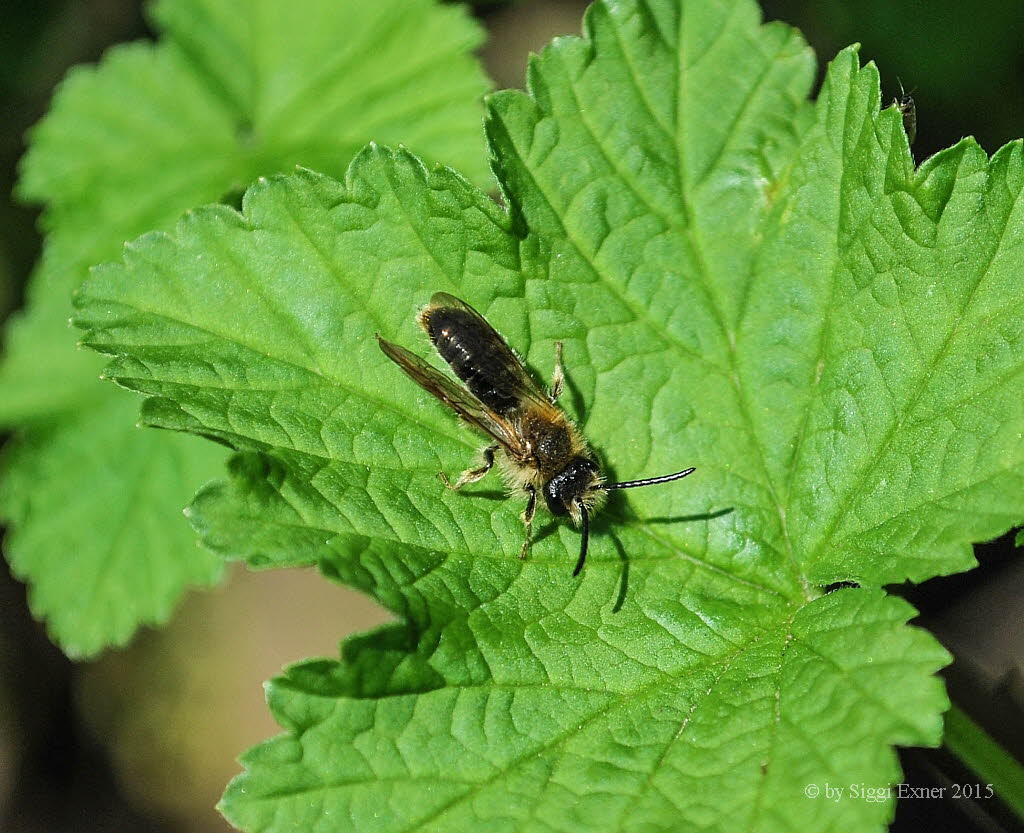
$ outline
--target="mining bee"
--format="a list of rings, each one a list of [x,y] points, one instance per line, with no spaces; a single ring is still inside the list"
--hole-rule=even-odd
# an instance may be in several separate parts
[[[590,516],[600,507],[608,490],[632,488],[677,480],[694,472],[694,467],[659,477],[615,483],[605,482],[599,466],[580,431],[556,402],[565,385],[561,342],[555,343],[555,365],[550,393],[544,393],[506,342],[475,309],[450,294],[438,291],[416,317],[437,350],[463,384],[457,384],[415,354],[376,335],[380,347],[412,380],[454,410],[462,419],[495,441],[483,450],[483,465],[463,472],[453,484],[443,472],[438,475],[447,488],[456,490],[482,479],[497,460],[509,489],[526,491],[527,504],[522,516],[526,532],[519,558],[525,558],[529,550],[538,489],[553,516],[568,516],[581,530],[581,549],[573,575],[581,573],[588,550]]]

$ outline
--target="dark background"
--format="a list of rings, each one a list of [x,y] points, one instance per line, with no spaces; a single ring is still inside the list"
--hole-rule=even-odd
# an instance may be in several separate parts
[[[368,601],[336,589],[305,573],[262,575],[235,573],[224,589],[190,596],[167,630],[142,633],[128,649],[80,666],[68,662],[29,615],[23,587],[0,569],[0,832],[19,833],[62,831],[202,833],[229,829],[211,807],[236,767],[233,755],[276,731],[263,706],[260,683],[289,661],[317,653],[332,655],[343,633],[383,621],[383,614]],[[966,135],[974,135],[989,153],[1024,133],[1024,4],[1016,0],[986,2],[889,0],[778,0],[762,3],[767,19],[780,19],[800,27],[823,63],[851,41],[862,43],[862,57],[879,65],[886,101],[899,94],[898,78],[916,99],[918,129],[914,152],[919,161]],[[1024,569],[1015,555],[1012,535],[977,548],[981,567],[967,574],[895,589],[921,610],[919,623],[933,631],[957,657],[946,674],[952,698],[1019,758],[1024,757],[1022,653],[1024,646]],[[7,3],[0,19],[0,188],[10,193],[27,128],[45,112],[53,88],[71,64],[94,61],[113,43],[150,36],[139,3],[122,0]],[[574,0],[525,0],[519,3],[478,3],[477,11],[492,36],[482,55],[498,87],[521,86],[526,54],[557,34],[577,33],[583,4]],[[900,802],[895,831],[993,831],[1021,829],[997,799],[977,801],[923,800]],[[0,201],[0,320],[21,303],[25,282],[39,251],[35,208]],[[906,750],[901,755],[907,784],[940,786],[978,781],[943,750]],[[275,625],[261,634],[249,616],[254,608]]]

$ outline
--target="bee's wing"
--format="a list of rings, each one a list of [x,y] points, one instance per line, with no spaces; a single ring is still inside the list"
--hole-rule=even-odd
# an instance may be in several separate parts
[[[515,456],[522,456],[524,452],[522,445],[511,425],[501,418],[487,410],[471,392],[459,386],[421,358],[402,347],[387,341],[378,335],[377,339],[381,350],[420,386],[454,410],[459,416],[496,440]]]
[[[483,316],[467,303],[445,292],[437,292],[432,295],[428,308],[453,308],[461,310],[472,316],[481,332],[486,334],[488,341],[488,348],[501,363],[510,371],[514,378],[512,385],[513,389],[507,392],[516,394],[519,399],[545,411],[552,408],[551,400],[531,376],[522,361],[493,327]]]

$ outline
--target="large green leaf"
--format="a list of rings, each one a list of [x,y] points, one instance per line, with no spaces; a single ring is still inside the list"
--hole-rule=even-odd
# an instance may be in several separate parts
[[[972,542],[1007,530],[1024,512],[1024,323],[1021,146],[1007,146],[991,160],[969,139],[914,169],[898,112],[880,109],[878,73],[848,49],[835,60],[815,106],[805,102],[815,66],[799,35],[782,25],[760,26],[756,7],[744,0],[625,0],[592,6],[583,39],[560,39],[531,64],[529,93],[503,92],[490,101],[489,135],[509,214],[447,169],[426,169],[412,155],[372,147],[354,161],[343,183],[310,171],[262,182],[247,193],[241,213],[214,206],[129,246],[123,263],[99,269],[81,294],[79,322],[119,383],[146,394],[145,422],[214,437],[238,449],[228,482],[203,490],[191,512],[209,547],[260,566],[318,563],[327,575],[371,593],[406,623],[346,642],[341,660],[300,664],[270,685],[270,706],[287,733],[249,752],[222,808],[244,830],[758,830],[879,830],[892,813],[891,801],[816,798],[810,786],[865,784],[876,798],[900,773],[890,745],[937,743],[946,699],[933,672],[949,658],[929,635],[904,625],[914,611],[879,586],[968,568]],[[562,338],[572,387],[567,403],[617,479],[698,466],[685,482],[616,494],[597,522],[587,570],[571,578],[579,534],[549,518],[526,562],[519,561],[522,499],[502,499],[487,480],[459,494],[442,489],[434,474],[468,466],[483,438],[474,437],[378,352],[374,332],[426,352],[412,315],[434,290],[453,291],[480,309],[543,376]],[[858,581],[862,587],[822,593],[834,581]]]
[[[172,509],[188,502],[199,484],[215,476],[222,466],[222,455],[194,449],[200,440],[182,436],[165,436],[139,429],[133,420],[134,403],[126,396],[104,398],[80,414],[38,426],[27,438],[4,451],[6,476],[0,484],[0,509],[4,516],[21,520],[8,535],[5,548],[14,575],[30,580],[29,599],[33,614],[46,621],[50,635],[72,659],[91,656],[109,644],[124,644],[140,624],[163,623],[169,616],[185,586],[210,584],[222,574],[223,560],[197,546],[187,521]],[[125,447],[138,452],[125,457]],[[89,534],[98,527],[104,535]]]
[[[4,520],[15,532],[4,546],[19,575],[31,584],[35,612],[51,617],[51,631],[70,654],[89,654],[130,637],[134,622],[162,621],[186,581],[212,581],[208,556],[197,551],[180,525],[179,509],[201,481],[164,483],[153,477],[133,486],[122,479],[152,456],[183,461],[178,476],[212,470],[222,457],[213,447],[106,426],[101,454],[89,429],[99,415],[125,409],[124,394],[96,381],[102,365],[93,354],[74,350],[75,335],[68,329],[69,297],[95,263],[118,257],[124,241],[153,228],[170,228],[183,211],[210,201],[237,200],[243,188],[257,177],[307,164],[340,175],[367,140],[403,141],[429,157],[461,165],[476,183],[488,184],[479,99],[486,85],[472,51],[481,32],[462,9],[427,0],[256,2],[229,0],[165,0],[154,7],[154,20],[165,36],[156,44],[138,43],[112,49],[97,68],[75,68],[58,90],[50,113],[34,130],[19,189],[23,197],[45,203],[46,253],[31,283],[28,308],[12,320],[0,369],[0,425],[27,429],[7,458],[3,476],[21,492],[3,503]],[[132,489],[134,510],[122,524],[98,508],[97,494]],[[88,574],[100,561],[89,554],[134,547],[134,568]],[[53,550],[56,530],[73,530],[82,548]],[[68,590],[85,579],[96,585],[90,602]],[[71,479],[52,463],[62,453],[76,462]],[[168,531],[155,552],[149,548],[162,521]],[[181,569],[166,570],[172,551]],[[148,570],[159,580],[137,581]]]

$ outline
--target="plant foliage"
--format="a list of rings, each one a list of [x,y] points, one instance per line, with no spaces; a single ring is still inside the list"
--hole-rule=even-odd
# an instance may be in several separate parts
[[[286,733],[249,751],[221,806],[242,830],[789,830],[880,829],[892,813],[891,801],[827,801],[804,790],[827,781],[881,788],[900,779],[892,744],[936,744],[947,699],[934,673],[949,657],[928,634],[905,625],[913,610],[880,586],[969,568],[972,542],[1005,532],[1024,514],[1024,324],[1021,145],[1009,145],[990,159],[969,139],[915,167],[896,110],[880,110],[878,72],[849,48],[835,59],[815,104],[807,102],[815,62],[798,33],[780,24],[764,25],[748,0],[606,0],[589,9],[583,38],[559,39],[532,61],[527,92],[500,92],[489,101],[488,136],[507,211],[447,168],[427,168],[408,152],[368,147],[340,181],[309,171],[262,181],[246,192],[241,212],[217,206],[194,211],[170,232],[145,235],[127,248],[123,262],[97,269],[78,300],[87,344],[113,357],[108,374],[147,397],[142,415],[149,424],[211,437],[236,448],[229,481],[203,490],[190,511],[211,549],[262,566],[309,564],[378,598],[402,623],[346,642],[341,659],[301,663],[270,684],[269,704]],[[579,537],[563,523],[544,523],[529,560],[518,561],[521,501],[499,497],[487,480],[459,495],[439,487],[434,474],[468,466],[479,442],[378,352],[374,332],[426,351],[412,317],[435,289],[453,292],[478,307],[545,376],[555,339],[564,339],[573,411],[617,479],[697,465],[693,478],[613,499],[596,526],[590,563],[578,581],[570,577]],[[825,594],[822,587],[841,580],[861,585]]]
[[[210,201],[236,201],[251,180],[303,164],[339,175],[367,140],[403,141],[429,157],[460,165],[478,184],[488,182],[479,123],[483,75],[470,53],[481,33],[460,8],[439,6],[432,0],[252,2],[236,0],[163,0],[151,10],[162,40],[116,47],[95,68],[75,68],[59,88],[49,115],[35,128],[22,171],[21,196],[45,204],[46,252],[30,287],[28,309],[10,325],[0,376],[0,424],[23,429],[4,462],[0,513],[12,530],[4,547],[15,574],[29,582],[32,608],[70,656],[86,656],[127,640],[140,623],[163,622],[188,583],[208,584],[218,577],[220,560],[199,549],[179,512],[200,485],[221,470],[223,455],[215,447],[170,436],[148,436],[110,415],[131,409],[131,398],[95,381],[103,364],[96,356],[75,349],[67,324],[71,294],[93,264],[119,256],[123,242],[151,229],[169,228],[185,210]]]

